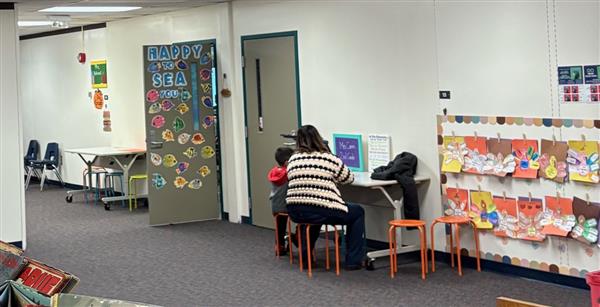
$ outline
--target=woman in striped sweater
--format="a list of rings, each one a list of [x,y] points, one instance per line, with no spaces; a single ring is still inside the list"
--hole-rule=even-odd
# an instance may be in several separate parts
[[[365,256],[365,241],[364,210],[360,205],[344,202],[337,187],[338,184],[348,184],[353,182],[354,176],[345,164],[337,157],[330,152],[316,128],[310,125],[305,125],[298,129],[296,140],[296,152],[289,160],[287,167],[289,183],[286,201],[288,213],[294,222],[301,223],[340,225],[347,225],[347,250],[345,262],[346,270],[361,269]],[[320,231],[320,227],[311,227],[311,246],[313,249]]]

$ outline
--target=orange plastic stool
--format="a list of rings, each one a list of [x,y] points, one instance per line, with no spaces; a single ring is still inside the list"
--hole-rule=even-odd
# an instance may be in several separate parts
[[[288,251],[290,259],[290,264],[294,263],[293,262],[292,245],[291,233],[292,235],[291,228],[291,220],[288,214],[286,213],[276,213],[272,216],[274,216],[275,232],[275,248],[276,256],[278,259],[280,258],[279,245],[280,244],[279,239],[279,232],[277,220],[279,216],[288,218],[287,219],[288,244],[289,251],[288,249]]]
[[[308,276],[312,278],[312,263],[314,260],[315,257],[314,250],[311,251],[310,242],[310,227],[320,227],[316,224],[301,223],[297,223],[297,227],[298,253],[299,259],[300,271],[303,271],[303,257],[301,235],[301,226],[306,226],[307,255],[312,255],[313,260],[313,261],[308,259],[307,258]],[[340,272],[339,245],[339,236],[335,225],[331,225],[334,229],[335,254],[336,268],[336,275],[339,276]],[[326,269],[329,270],[330,266],[329,248],[328,229],[329,225],[325,225],[326,263]]]
[[[432,268],[432,272],[435,272],[435,250],[434,245],[435,241],[434,236],[434,226],[438,223],[442,223],[450,225],[450,241],[451,263],[451,267],[454,267],[454,249],[452,231],[453,224],[455,227],[456,252],[458,267],[458,274],[462,276],[461,256],[460,251],[460,226],[468,224],[472,226],[475,242],[476,253],[477,271],[481,272],[480,259],[480,254],[478,232],[476,225],[467,217],[455,216],[443,216],[435,219],[431,226],[431,248]]]
[[[421,259],[422,279],[424,280],[428,271],[427,250],[426,252],[427,244],[427,237],[426,233],[425,222],[420,220],[393,220],[389,222],[390,227],[389,230],[389,239],[390,261],[390,275],[392,279],[397,271],[397,253],[396,230],[397,227],[416,227],[419,229],[421,245]]]

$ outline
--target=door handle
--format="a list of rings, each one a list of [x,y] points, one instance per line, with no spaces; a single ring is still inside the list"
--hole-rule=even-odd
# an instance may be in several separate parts
[[[151,141],[150,144],[150,148],[153,149],[161,149],[163,146],[164,142]]]

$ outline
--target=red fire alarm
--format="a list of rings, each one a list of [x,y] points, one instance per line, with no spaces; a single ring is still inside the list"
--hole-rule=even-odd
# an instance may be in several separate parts
[[[84,64],[86,61],[86,53],[82,52],[77,55],[77,59],[79,63]]]

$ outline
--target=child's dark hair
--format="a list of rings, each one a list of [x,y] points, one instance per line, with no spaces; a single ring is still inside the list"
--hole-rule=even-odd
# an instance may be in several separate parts
[[[293,155],[294,151],[292,148],[286,147],[278,147],[275,153],[275,159],[277,162],[279,166],[283,166],[289,159],[292,155]]]

